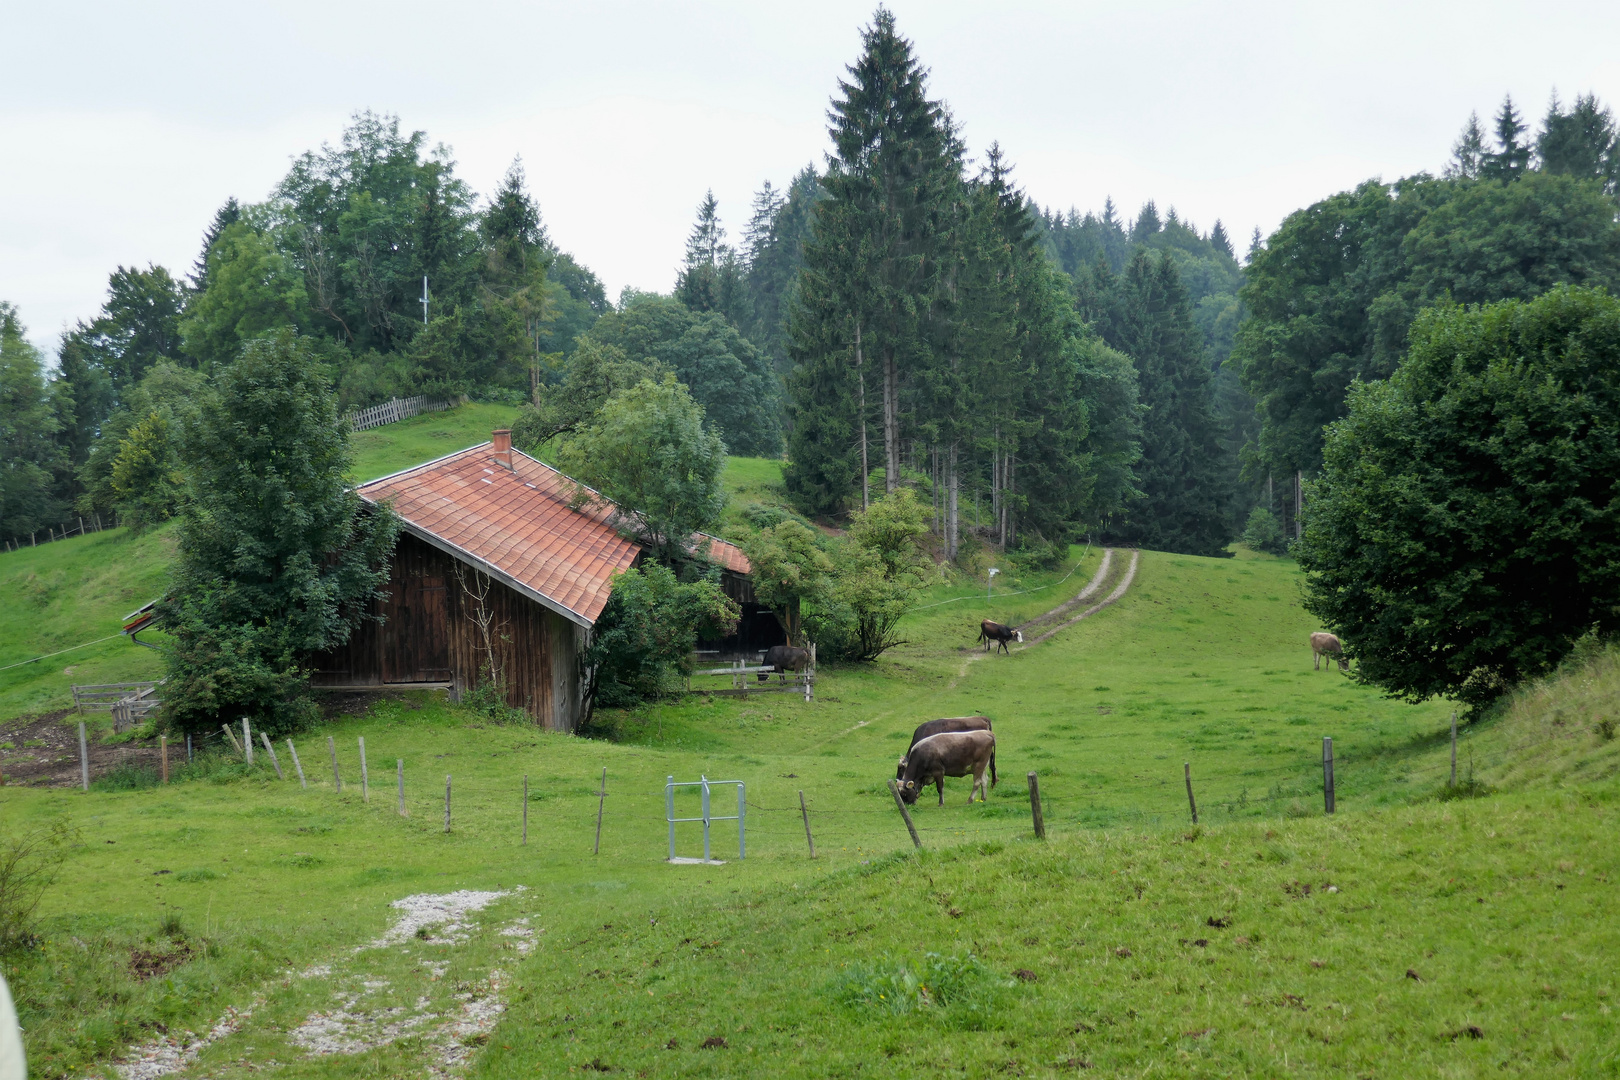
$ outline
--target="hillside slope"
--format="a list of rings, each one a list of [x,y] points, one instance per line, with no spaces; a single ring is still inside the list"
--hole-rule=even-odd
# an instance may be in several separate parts
[[[1599,1076],[1620,1067],[1616,900],[1620,808],[1613,792],[1538,794],[1292,822],[1144,832],[1121,830],[900,854],[754,895],[670,904],[617,895],[583,919],[548,919],[552,943],[521,974],[535,992],[514,1002],[473,1077],[514,1077],[572,1066],[660,1076],[744,1075],[767,1068],[774,1077],[1049,1076],[1249,1076]],[[699,1049],[718,1037],[727,1049]]]

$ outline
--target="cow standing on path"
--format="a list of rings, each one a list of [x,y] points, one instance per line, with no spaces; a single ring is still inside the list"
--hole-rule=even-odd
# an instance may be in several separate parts
[[[912,747],[903,761],[904,767],[900,778],[899,791],[902,801],[908,804],[915,803],[922,788],[934,782],[939,792],[939,805],[943,806],[943,778],[970,775],[974,778],[968,801],[972,803],[976,794],[982,802],[988,800],[984,774],[995,751],[995,735],[989,731],[942,733],[925,738]]]
[[[981,716],[943,718],[925,722],[917,726],[913,734],[907,753],[921,741],[938,734],[950,732],[990,731],[992,726],[988,718]],[[902,756],[898,765],[896,779],[903,782],[908,758]],[[989,763],[992,787],[996,782],[996,760],[993,748]]]
[[[992,641],[999,643],[1001,651],[1005,653],[1010,652],[1008,648],[1008,642],[1016,640],[1019,644],[1024,641],[1020,630],[989,620],[982,620],[978,640],[985,642],[986,650],[990,650]]]
[[[1313,652],[1314,670],[1321,670],[1321,659],[1325,656],[1336,657],[1339,669],[1343,674],[1349,671],[1349,661],[1344,655],[1341,641],[1335,634],[1324,632],[1315,632],[1310,635],[1310,641]]]

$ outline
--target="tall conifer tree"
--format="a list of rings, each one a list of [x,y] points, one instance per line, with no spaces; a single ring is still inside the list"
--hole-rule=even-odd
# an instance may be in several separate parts
[[[1108,344],[1132,357],[1137,367],[1141,403],[1147,407],[1142,434],[1142,458],[1137,471],[1143,498],[1132,506],[1125,525],[1118,530],[1122,539],[1156,549],[1203,555],[1218,555],[1232,537],[1226,514],[1228,477],[1224,468],[1219,429],[1213,413],[1211,374],[1201,336],[1192,317],[1190,298],[1168,253],[1156,259],[1139,250],[1123,274],[1111,282],[1114,296],[1102,324]]]
[[[941,265],[948,247],[949,201],[953,185],[960,182],[960,148],[941,105],[927,97],[926,74],[888,10],[880,9],[863,35],[863,52],[840,85],[830,115],[834,151],[823,183],[829,196],[818,210],[815,237],[807,252],[803,288],[821,291],[805,297],[795,347],[803,369],[830,363],[854,363],[857,421],[850,426],[862,433],[860,449],[870,466],[866,410],[859,401],[875,382],[887,491],[895,490],[900,482],[902,442],[908,419],[903,398],[914,375],[931,363],[927,321],[938,299]],[[804,369],[795,391],[795,437],[827,405],[811,400],[810,387],[827,381],[821,373]],[[811,476],[822,464],[800,455],[796,443],[787,479],[791,491],[828,490],[830,475]],[[822,434],[806,429],[802,439],[819,443]],[[836,355],[825,351],[836,342]]]

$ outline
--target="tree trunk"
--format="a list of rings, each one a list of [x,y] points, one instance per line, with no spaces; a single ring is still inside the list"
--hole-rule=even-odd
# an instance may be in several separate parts
[[[893,349],[885,349],[883,363],[883,401],[886,466],[885,493],[892,494],[898,489],[901,471],[901,451],[898,420],[898,376]]]
[[[947,482],[946,540],[947,558],[954,562],[958,556],[959,544],[959,478],[957,469],[958,455],[957,443],[953,441],[950,447],[947,466],[948,477]]]
[[[1302,536],[1302,522],[1301,515],[1303,495],[1302,484],[1302,471],[1296,471],[1295,494],[1294,502],[1295,506],[1295,539],[1299,540]]]
[[[931,500],[933,511],[933,530],[935,535],[943,538],[941,524],[940,475],[939,447],[935,444],[930,446],[931,482]]]
[[[866,394],[860,323],[857,321],[855,338],[856,360],[859,382],[860,439],[862,510],[866,511],[870,506],[869,489],[869,474]]]
[[[992,461],[990,518],[993,528],[997,527],[1000,520],[1000,513],[1001,457],[999,445],[999,429],[995,430],[994,437],[994,451]]]
[[[1010,501],[1004,496],[1003,502],[1005,522],[1003,547],[1016,544],[1016,521]],[[1015,457],[1009,453],[1006,462],[1005,475],[1006,489],[1009,494],[1015,490]]]

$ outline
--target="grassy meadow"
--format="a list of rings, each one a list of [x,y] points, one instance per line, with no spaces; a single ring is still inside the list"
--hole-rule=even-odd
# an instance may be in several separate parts
[[[489,441],[493,430],[511,425],[519,411],[513,406],[471,403],[446,411],[424,414],[395,423],[355,433],[351,438],[355,461],[352,473],[358,481],[367,481]]]
[[[979,581],[939,579],[901,629],[908,642],[869,665],[824,665],[811,703],[789,693],[730,698],[701,694],[599,717],[597,739],[495,725],[433,693],[402,694],[361,704],[295,739],[309,787],[300,786],[284,743],[279,780],[261,750],[253,767],[212,758],[166,788],[136,773],[106,777],[92,791],[0,789],[0,824],[7,834],[61,820],[76,833],[41,913],[41,945],[0,960],[19,1002],[35,1075],[85,1076],[132,1045],[237,1018],[181,1075],[232,1078],[271,1069],[288,1078],[417,1075],[430,1067],[482,1078],[605,1072],[651,1076],[1243,1076],[1620,1075],[1620,1024],[1615,1024],[1617,749],[1600,724],[1620,683],[1620,656],[1606,652],[1517,697],[1464,731],[1465,798],[1447,799],[1449,705],[1395,703],[1333,671],[1313,671],[1294,563],[1262,556],[1204,559],[1145,552],[1124,598],[1043,642],[999,656],[972,643],[981,618],[1021,624],[1074,597],[1100,570],[1102,552],[1077,546],[1061,568],[999,575],[992,598]],[[915,852],[884,785],[917,721],[970,712],[995,721],[1000,782],[985,805],[966,806],[967,780],[948,781],[944,808],[925,795],[914,811],[925,849]],[[58,549],[62,588],[33,618],[41,627],[94,600],[109,611],[136,552],[160,572],[162,531],[135,540],[112,531],[19,554],[37,560]],[[735,823],[713,825],[714,866],[668,866],[663,783],[667,776],[747,782],[747,858],[737,859]],[[502,893],[466,919],[361,950],[393,925],[401,898],[462,890]],[[464,410],[414,420],[408,447],[369,458],[374,475],[479,441],[487,416],[458,436],[420,433]],[[774,502],[779,469],[734,458],[727,479],[740,501]],[[1321,813],[1322,737],[1335,741],[1339,813]],[[1039,773],[1049,838],[1032,838],[1025,773]],[[1089,604],[1109,593],[1130,561],[1118,551]],[[1189,823],[1182,764],[1191,763],[1201,824]],[[678,854],[701,855],[701,826],[682,824]],[[28,621],[7,610],[0,618],[25,652]],[[404,762],[408,817],[396,813],[395,762]],[[732,789],[715,788],[713,813],[735,812]],[[696,816],[700,796],[684,788],[677,814]],[[360,787],[359,738],[370,764],[369,800]],[[99,563],[68,558],[73,544],[104,552]],[[452,777],[452,830],[444,832],[445,777]],[[800,791],[817,847],[808,858]],[[328,736],[344,782],[334,790]]]
[[[160,655],[118,636],[123,616],[161,594],[173,548],[173,526],[164,525],[136,537],[122,527],[0,554],[0,594],[8,598],[0,607],[0,668],[107,637],[91,646],[0,672],[0,719],[72,706],[70,685],[152,680],[161,676]],[[507,406],[471,404],[354,434],[355,478],[371,479],[483,442],[494,428],[511,423],[517,411]]]

